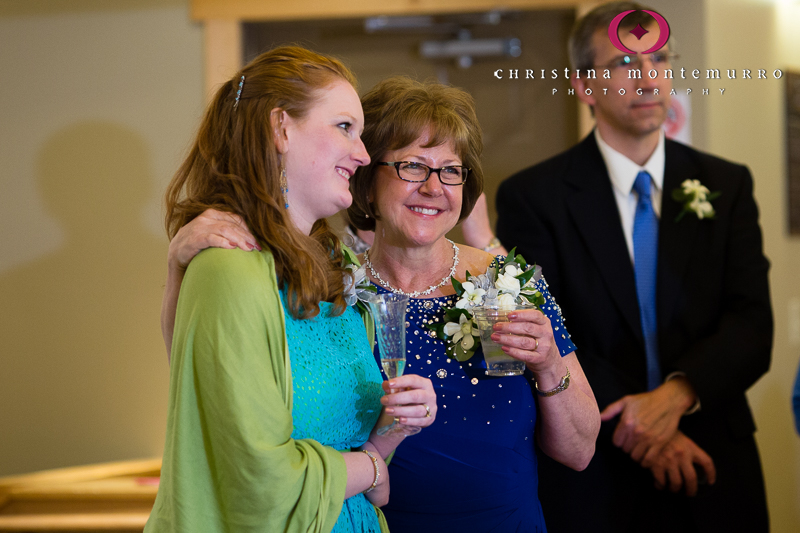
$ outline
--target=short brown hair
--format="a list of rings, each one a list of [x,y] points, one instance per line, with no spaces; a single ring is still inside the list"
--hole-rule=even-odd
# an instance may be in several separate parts
[[[287,290],[290,311],[296,318],[307,318],[318,313],[320,300],[334,302],[335,313],[344,312],[342,254],[339,242],[324,220],[315,222],[309,237],[295,227],[284,205],[280,188],[280,159],[274,139],[271,111],[278,108],[297,120],[303,118],[319,97],[321,91],[340,79],[355,85],[355,77],[339,60],[295,46],[283,46],[258,56],[218,90],[207,110],[190,153],[171,182],[166,194],[166,225],[170,239],[184,225],[208,208],[231,212],[242,217],[258,241],[273,252],[277,277]]]
[[[620,1],[603,4],[598,6],[576,21],[569,36],[568,45],[569,56],[572,68],[584,70],[594,68],[595,54],[592,41],[597,30],[606,30],[615,17],[624,11],[635,10],[624,18],[619,29],[628,30],[633,28],[640,23],[643,27],[653,23],[653,17],[641,10],[646,9],[651,10],[653,9],[637,3]]]
[[[354,226],[360,230],[374,231],[376,214],[368,199],[373,188],[376,163],[381,161],[386,152],[410,146],[430,127],[430,141],[426,147],[436,146],[452,141],[455,152],[461,158],[462,164],[470,169],[467,180],[462,186],[462,206],[459,222],[470,214],[483,189],[483,173],[480,158],[483,147],[482,132],[475,111],[474,99],[466,91],[436,82],[419,82],[405,76],[395,76],[383,80],[361,98],[365,119],[365,129],[361,137],[372,161],[369,165],[358,168],[350,181],[353,202],[347,212]]]

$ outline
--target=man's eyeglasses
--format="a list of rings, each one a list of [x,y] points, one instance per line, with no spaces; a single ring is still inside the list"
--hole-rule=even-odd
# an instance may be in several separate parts
[[[418,183],[427,181],[432,173],[436,173],[441,183],[445,185],[461,185],[465,182],[471,169],[459,165],[437,168],[433,168],[421,163],[405,161],[398,162],[378,162],[377,165],[394,166],[399,178],[405,181]]]
[[[605,65],[598,65],[597,68],[612,69],[642,69],[644,60],[649,58],[653,66],[657,68],[663,66],[668,65],[674,60],[679,58],[678,54],[672,53],[665,51],[660,51],[647,55],[640,54],[634,55],[625,55],[617,56]]]

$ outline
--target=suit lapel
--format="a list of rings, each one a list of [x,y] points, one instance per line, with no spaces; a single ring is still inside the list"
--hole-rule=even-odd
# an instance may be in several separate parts
[[[643,343],[633,269],[631,262],[609,176],[593,134],[590,134],[578,147],[574,161],[575,171],[569,173],[569,180],[576,190],[567,200],[568,210],[614,301],[637,338]]]
[[[668,323],[680,294],[681,280],[684,275],[697,233],[699,221],[695,215],[686,214],[679,222],[675,221],[682,209],[682,205],[671,197],[673,190],[679,187],[684,180],[698,178],[699,170],[687,157],[681,146],[671,141],[666,141],[665,150],[665,169],[659,230],[657,304],[659,321],[659,325]]]

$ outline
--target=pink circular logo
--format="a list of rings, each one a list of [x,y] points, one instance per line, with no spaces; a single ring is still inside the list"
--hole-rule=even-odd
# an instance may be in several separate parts
[[[655,11],[647,10],[641,10],[651,15],[656,21],[660,31],[658,40],[652,47],[642,53],[647,54],[660,50],[668,41],[670,34],[670,28],[668,23],[665,18]],[[618,33],[620,24],[625,17],[636,10],[630,10],[619,13],[609,24],[608,35],[611,42],[617,49],[627,54],[634,54],[637,53],[627,48],[620,40]],[[639,39],[643,33],[639,34],[634,33]],[[637,26],[638,30],[642,26]]]

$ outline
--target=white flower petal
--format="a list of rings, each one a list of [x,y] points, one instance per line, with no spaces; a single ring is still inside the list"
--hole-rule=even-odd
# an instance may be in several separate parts
[[[506,293],[499,295],[498,302],[501,309],[509,309],[515,307],[516,303],[516,296]]]
[[[469,295],[469,306],[476,305],[481,305],[483,298],[484,294],[485,296],[486,291],[482,289],[477,289]]]
[[[520,280],[510,275],[504,274],[499,275],[495,285],[498,290],[502,293],[508,293],[513,294],[515,298],[519,294],[520,288]]]
[[[460,325],[453,322],[448,322],[444,327],[443,329],[444,333],[448,336],[452,336],[457,333],[461,331],[461,329]]]
[[[464,350],[468,350],[472,348],[473,347],[475,343],[474,339],[471,335],[469,336],[465,336],[461,342],[461,345]]]

